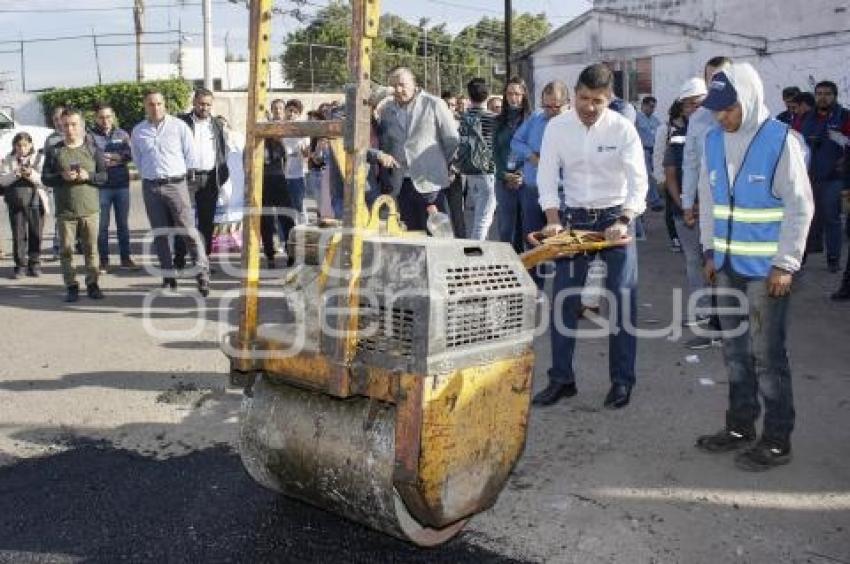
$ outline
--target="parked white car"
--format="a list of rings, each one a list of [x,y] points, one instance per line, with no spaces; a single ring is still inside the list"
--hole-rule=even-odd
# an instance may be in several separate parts
[[[29,133],[33,140],[34,147],[41,149],[44,145],[47,138],[53,131],[52,129],[40,126],[23,125],[18,123],[6,112],[0,109],[0,158],[8,154],[12,151],[12,140],[18,132],[23,131]]]

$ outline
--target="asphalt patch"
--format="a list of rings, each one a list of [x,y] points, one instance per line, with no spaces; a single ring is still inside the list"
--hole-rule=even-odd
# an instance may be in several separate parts
[[[373,564],[377,562],[432,563],[515,563],[520,562],[470,543],[463,534],[436,549],[421,549],[294,500],[285,498],[258,486],[244,471],[238,456],[225,445],[159,461],[102,442],[79,441],[66,451],[48,456],[23,460],[0,469],[0,562],[30,563],[85,562],[344,562]]]

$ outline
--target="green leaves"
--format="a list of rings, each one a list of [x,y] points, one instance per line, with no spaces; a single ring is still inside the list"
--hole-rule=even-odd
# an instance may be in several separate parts
[[[50,118],[53,108],[60,105],[71,106],[83,110],[87,122],[93,122],[95,105],[104,101],[113,107],[118,124],[127,131],[144,119],[143,95],[147,90],[156,89],[162,93],[169,113],[178,113],[186,110],[192,90],[191,84],[179,79],[170,80],[150,81],[140,83],[132,82],[125,82],[79,88],[57,89],[42,93],[39,97],[45,112],[47,123],[52,123]]]
[[[499,18],[482,17],[476,24],[466,27],[454,36],[447,31],[445,22],[428,27],[429,21],[424,19],[415,25],[394,14],[386,13],[381,18],[378,37],[373,46],[372,75],[381,82],[392,68],[402,65],[410,67],[418,77],[420,85],[435,93],[447,88],[462,93],[467,81],[476,76],[485,77],[494,93],[501,91],[504,77],[495,74],[495,68],[504,65],[504,21]],[[284,43],[286,50],[281,59],[287,80],[292,82],[296,91],[315,91],[338,90],[349,81],[347,66],[348,44],[351,32],[351,11],[348,3],[333,0],[328,6],[318,11],[312,21],[305,27],[287,35]],[[512,49],[516,52],[545,36],[552,28],[544,14],[514,14],[513,22]]]

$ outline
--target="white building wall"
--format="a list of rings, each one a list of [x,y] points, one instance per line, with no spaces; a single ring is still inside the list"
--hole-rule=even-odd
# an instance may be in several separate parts
[[[25,93],[17,91],[0,90],[0,108],[11,111],[16,122],[23,125],[28,125],[47,126],[41,104],[36,93]]]
[[[594,0],[594,7],[647,16],[662,20],[686,23],[709,29],[775,39],[850,29],[850,4],[845,0]]]
[[[765,86],[766,104],[776,114],[784,109],[781,99],[781,88],[793,85],[812,91],[815,83],[825,79],[835,81],[839,88],[839,101],[850,107],[850,35],[836,35],[831,46],[818,46],[817,40],[795,42],[795,50],[763,56],[755,55],[751,49],[694,38],[685,38],[678,34],[627,26],[621,23],[601,22],[598,44],[603,51],[617,49],[627,52],[631,49],[637,54],[649,47],[665,49],[664,45],[680,45],[682,51],[653,55],[653,94],[659,99],[658,112],[666,116],[667,108],[675,99],[683,82],[693,76],[701,76],[705,62],[712,57],[722,55],[753,64],[761,76]],[[588,64],[599,62],[599,58],[588,54],[589,33],[595,33],[596,24],[591,21],[535,53],[533,57],[534,102],[538,101],[543,85],[554,79],[560,79],[573,86],[581,69]],[[573,53],[573,58],[567,62],[558,62],[560,58]],[[783,50],[788,45],[778,44]]]

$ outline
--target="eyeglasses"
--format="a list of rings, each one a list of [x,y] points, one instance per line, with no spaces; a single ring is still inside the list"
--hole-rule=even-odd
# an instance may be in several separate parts
[[[548,105],[544,104],[542,107],[545,109],[554,110],[559,110],[567,104],[553,105]]]

